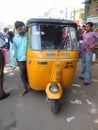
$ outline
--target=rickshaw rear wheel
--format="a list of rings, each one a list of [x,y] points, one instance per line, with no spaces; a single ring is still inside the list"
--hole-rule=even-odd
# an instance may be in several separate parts
[[[57,99],[50,99],[50,105],[51,111],[53,114],[57,114],[59,112],[60,104],[59,100]]]

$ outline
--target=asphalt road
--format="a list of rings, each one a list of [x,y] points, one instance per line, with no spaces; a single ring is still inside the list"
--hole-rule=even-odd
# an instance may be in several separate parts
[[[10,97],[2,101],[0,101],[0,130],[98,130],[98,73],[97,75],[98,69],[98,65],[94,66],[92,66],[92,84],[88,86],[84,86],[82,81],[78,78],[81,70],[81,66],[79,62],[78,65],[72,85],[68,88],[64,90],[64,93],[61,102],[61,107],[60,112],[56,115],[52,114],[50,110],[49,103],[46,99],[46,96],[44,92],[40,92],[32,91],[23,97],[20,96],[23,87],[19,76],[19,70],[17,69],[13,71],[11,69],[9,65],[6,66],[5,70],[4,87],[6,91],[10,91]]]

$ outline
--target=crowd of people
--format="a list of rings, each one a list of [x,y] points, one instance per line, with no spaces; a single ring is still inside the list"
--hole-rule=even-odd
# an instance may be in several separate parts
[[[23,93],[20,95],[23,96],[29,91],[29,84],[27,75],[26,64],[26,56],[27,38],[27,33],[25,29],[24,30],[25,25],[24,23],[20,21],[16,21],[15,23],[15,27],[16,33],[14,33],[6,28],[4,30],[4,34],[0,33],[0,100],[2,100],[8,97],[10,94],[5,92],[3,86],[4,69],[4,65],[6,62],[5,58],[6,56],[6,51],[9,51],[10,49],[12,68],[13,69],[18,65],[20,70],[20,74],[21,80],[23,84],[24,88]],[[79,58],[82,58],[82,70],[81,74],[79,78],[80,79],[84,80],[84,85],[89,85],[91,82],[91,61],[92,55],[94,51],[95,46],[97,46],[98,44],[98,32],[94,31],[93,30],[93,23],[91,22],[89,22],[85,24],[87,25],[83,25],[82,28],[78,27],[77,33],[79,45]]]
[[[24,31],[23,26],[25,26],[25,24],[24,23],[20,21],[16,21],[15,23],[15,27],[16,33],[15,35],[12,31],[8,31],[8,28],[4,29],[4,34],[1,33],[0,36],[0,100],[2,100],[8,97],[10,94],[5,92],[3,87],[4,71],[4,66],[6,63],[6,51],[10,51],[11,53],[11,59],[12,67],[15,68],[17,64],[18,65],[20,69],[20,76],[23,83],[24,89],[22,94],[21,95],[21,96],[25,95],[28,91],[29,84],[28,81],[26,67],[26,54],[27,38],[27,32]]]

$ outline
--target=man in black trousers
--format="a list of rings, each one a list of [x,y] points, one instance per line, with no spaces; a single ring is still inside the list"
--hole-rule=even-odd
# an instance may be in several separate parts
[[[16,57],[20,70],[20,76],[23,83],[24,89],[22,94],[20,95],[23,96],[28,92],[28,90],[29,86],[27,74],[26,61],[26,54],[27,40],[27,33],[24,29],[23,31],[23,27],[25,27],[25,24],[24,23],[20,21],[16,21],[15,23],[15,27],[17,31],[17,33],[13,39],[14,49],[15,55],[15,59]]]

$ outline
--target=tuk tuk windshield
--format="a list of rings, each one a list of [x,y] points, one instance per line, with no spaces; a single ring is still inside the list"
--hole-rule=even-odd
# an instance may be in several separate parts
[[[67,25],[65,26],[63,25],[33,25],[30,31],[30,42],[29,46],[31,50],[58,50],[56,49],[65,50],[77,50],[77,43],[76,30],[73,26],[69,25],[71,26]]]

